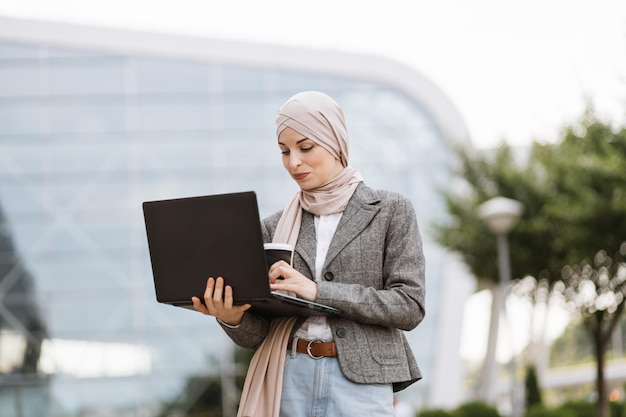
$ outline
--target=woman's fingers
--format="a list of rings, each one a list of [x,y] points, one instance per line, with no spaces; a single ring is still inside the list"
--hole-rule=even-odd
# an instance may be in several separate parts
[[[251,308],[251,304],[234,305],[234,301],[233,290],[231,286],[227,285],[224,289],[224,300],[223,305],[225,312],[232,313],[242,313]]]
[[[215,279],[211,276],[207,281],[207,283],[204,294],[204,300],[206,304],[210,299],[214,298],[213,297],[213,295],[215,284]]]
[[[198,297],[193,296],[192,299],[193,306],[195,310],[200,312],[204,314],[209,314],[209,312],[206,306],[202,303]]]
[[[252,306],[250,304],[238,305],[234,305],[234,299],[232,286],[224,285],[224,279],[221,277],[216,278],[211,277],[207,280],[207,284],[203,295],[204,303],[197,297],[192,297],[192,302],[195,310],[207,315],[211,315],[219,318],[227,322],[234,318],[241,320],[241,315]]]
[[[277,280],[285,279],[290,272],[293,269],[287,262],[280,260],[270,266],[269,275],[270,283],[274,283]]]
[[[293,293],[299,297],[312,301],[315,301],[317,294],[317,284],[313,281],[303,275],[284,261],[278,261],[270,267],[269,277],[270,283],[270,289],[273,291],[285,291],[289,293]]]
[[[233,307],[233,292],[232,287],[227,285],[224,290],[224,298],[223,296],[224,304],[224,308],[229,309]]]
[[[215,281],[215,285],[213,289],[213,294],[212,298],[214,303],[218,305],[222,304],[223,300],[223,293],[224,281],[222,277],[218,277]]]
[[[203,313],[216,316],[218,312],[216,306],[216,300],[217,302],[216,294],[220,293],[219,297],[221,297],[221,293],[223,284],[223,278],[219,277],[217,280],[210,276],[207,281],[207,282],[203,296],[204,303],[202,303],[198,297],[192,297],[192,301],[195,309]]]

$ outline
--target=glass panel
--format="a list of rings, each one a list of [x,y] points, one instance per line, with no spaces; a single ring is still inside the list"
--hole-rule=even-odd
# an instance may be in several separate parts
[[[138,104],[137,113],[137,129],[142,130],[168,131],[175,130],[177,131],[207,129],[209,128],[209,116],[211,108],[206,97],[188,96],[183,96],[169,97],[165,96],[159,99],[143,100]]]
[[[48,90],[51,95],[96,94],[123,94],[125,90],[127,81],[125,75],[127,59],[117,58],[86,57],[84,58],[58,58],[50,62],[48,69]]]
[[[46,127],[45,119],[48,109],[45,104],[37,100],[2,99],[0,102],[0,125],[2,129],[2,135],[41,134]]]
[[[137,92],[141,94],[170,92],[179,93],[183,92],[196,93],[207,92],[209,79],[207,65],[203,63],[198,63],[178,61],[172,61],[152,59],[135,59],[136,71]]]
[[[38,58],[41,50],[39,45],[30,45],[15,43],[4,43],[0,42],[0,63],[3,60],[26,59],[34,59]]]
[[[30,65],[3,65],[0,59],[0,96],[27,96],[40,94],[43,85],[42,74],[37,61],[29,61]]]
[[[234,92],[243,92],[247,93],[252,92],[262,91],[264,87],[266,74],[264,70],[260,69],[237,67],[228,67],[223,70],[221,79],[225,91]]]

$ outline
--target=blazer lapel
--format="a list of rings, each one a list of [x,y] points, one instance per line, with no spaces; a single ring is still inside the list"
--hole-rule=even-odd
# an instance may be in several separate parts
[[[302,216],[302,221],[297,243],[296,246],[296,251],[303,259],[309,268],[311,274],[313,274],[315,269],[316,249],[317,245],[315,232],[314,217],[310,212],[303,211]],[[312,279],[315,279],[312,275]]]
[[[334,259],[348,243],[361,233],[361,232],[371,221],[380,210],[379,204],[380,199],[377,193],[372,189],[361,183],[357,188],[342,216],[330,245],[325,262],[325,266]],[[317,245],[315,233],[314,217],[311,213],[304,211],[302,218],[301,228],[296,246],[296,251],[302,258],[308,267],[311,274],[315,273],[315,264],[317,249]]]
[[[368,225],[380,210],[380,198],[374,190],[362,184],[355,190],[353,197],[348,204],[342,216],[332,240],[328,251],[324,265],[328,265],[341,251],[345,246],[361,233],[364,228]]]

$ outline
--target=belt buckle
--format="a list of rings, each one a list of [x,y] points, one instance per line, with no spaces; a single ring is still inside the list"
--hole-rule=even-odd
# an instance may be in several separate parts
[[[317,338],[316,339],[310,340],[307,345],[306,347],[306,351],[309,357],[310,357],[315,360],[318,360],[324,357],[323,355],[321,356],[316,356],[311,353],[311,347],[313,343],[323,343],[324,341],[323,339]]]

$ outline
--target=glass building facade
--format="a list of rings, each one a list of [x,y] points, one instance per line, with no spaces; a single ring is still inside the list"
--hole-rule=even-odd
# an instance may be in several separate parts
[[[347,71],[319,70],[302,65],[290,67],[223,59],[209,48],[196,55],[181,56],[154,48],[132,51],[123,40],[87,45],[88,29],[75,28],[76,42],[55,42],[45,25],[29,37],[0,35],[0,416],[12,417],[193,415],[190,411],[213,381],[218,381],[227,416],[238,396],[229,386],[240,370],[233,366],[234,346],[211,317],[156,303],[141,207],[142,201],[248,190],[256,190],[262,217],[282,208],[297,187],[283,170],[274,133],[274,116],[281,103],[300,90],[321,90],[334,97],[346,113],[351,139],[351,165],[359,169],[370,186],[402,192],[413,201],[419,218],[427,259],[427,319],[415,330],[407,334],[425,378],[401,394],[416,406],[428,404],[434,368],[441,311],[439,304],[445,254],[429,238],[429,226],[444,210],[436,189],[447,184],[448,142],[451,138],[441,120],[453,119],[458,132],[465,131],[452,106],[441,105],[441,96],[422,101],[399,84]],[[103,31],[98,36],[116,38],[118,31]]]

